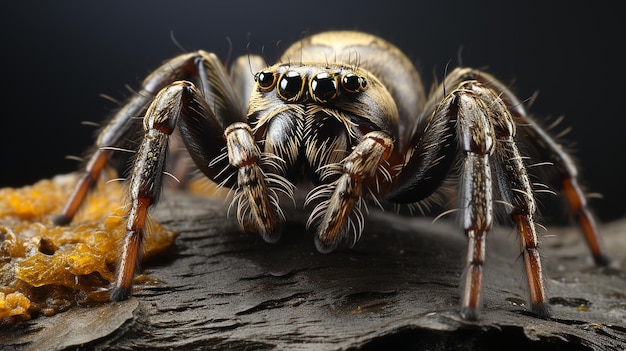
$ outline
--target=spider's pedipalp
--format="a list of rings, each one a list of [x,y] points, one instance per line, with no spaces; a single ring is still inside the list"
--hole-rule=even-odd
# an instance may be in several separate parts
[[[356,242],[361,233],[364,221],[361,206],[365,183],[370,180],[374,181],[380,165],[389,155],[393,148],[393,143],[390,137],[381,132],[370,132],[364,136],[347,157],[341,161],[341,175],[333,182],[323,187],[314,189],[307,197],[306,203],[310,203],[315,198],[324,198],[315,208],[307,223],[309,225],[315,223],[316,245],[321,252],[329,252],[334,250],[340,242],[346,238],[351,229]]]
[[[268,242],[276,242],[280,237],[280,219],[283,213],[277,205],[276,192],[269,189],[264,171],[260,167],[261,152],[253,139],[252,130],[247,123],[234,123],[225,130],[224,134],[228,148],[228,154],[229,162],[232,166],[237,168],[237,191],[239,195],[240,203],[239,208],[245,205],[246,211],[238,211],[238,219],[253,228]]]

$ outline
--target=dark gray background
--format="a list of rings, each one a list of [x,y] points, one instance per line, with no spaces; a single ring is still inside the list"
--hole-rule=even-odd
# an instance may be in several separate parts
[[[539,96],[531,110],[535,115],[556,117],[565,114],[566,124],[573,127],[567,139],[575,141],[583,176],[590,192],[602,193],[605,198],[591,200],[599,217],[608,220],[624,215],[626,206],[622,202],[626,196],[622,163],[626,144],[622,88],[624,83],[623,24],[618,23],[617,9],[598,1],[591,4],[560,1],[544,2],[538,0],[511,2],[443,1],[418,2],[398,1],[345,2],[335,1],[287,2],[237,1],[160,1],[19,1],[3,6],[0,16],[2,42],[3,126],[0,141],[2,156],[0,187],[25,185],[39,179],[76,170],[77,162],[63,158],[67,155],[81,155],[93,140],[93,127],[81,125],[80,121],[102,121],[116,105],[100,97],[103,93],[121,100],[128,95],[125,85],[137,88],[144,76],[166,59],[182,52],[171,40],[170,33],[188,50],[205,49],[226,58],[231,40],[234,54],[245,54],[248,41],[256,54],[263,48],[268,59],[276,58],[282,49],[306,32],[334,29],[358,29],[378,34],[399,46],[421,69],[428,86],[434,76],[441,77],[447,62],[456,65],[460,47],[464,64],[487,69],[505,82],[513,82],[515,90],[523,100],[539,90]]]

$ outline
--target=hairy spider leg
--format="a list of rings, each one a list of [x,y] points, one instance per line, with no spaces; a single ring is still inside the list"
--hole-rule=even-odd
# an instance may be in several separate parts
[[[133,96],[127,104],[117,112],[113,119],[100,133],[96,142],[97,148],[90,157],[81,176],[72,193],[66,202],[61,213],[57,215],[53,218],[53,222],[58,225],[65,225],[71,222],[79,210],[89,192],[98,180],[102,171],[108,163],[114,148],[119,147],[123,142],[124,136],[131,134],[133,131],[139,128],[139,124],[134,121],[132,117],[141,115],[150,101],[152,95],[156,92],[148,91],[145,86],[137,95]]]
[[[521,155],[515,142],[516,126],[509,107],[500,97],[501,93],[488,86],[489,82],[484,76],[476,75],[476,80],[463,83],[462,88],[471,93],[473,99],[479,106],[468,105],[468,113],[478,110],[487,115],[489,125],[490,138],[495,138],[494,163],[498,167],[497,172],[505,175],[506,181],[500,180],[499,189],[502,200],[509,205],[509,212],[518,229],[530,297],[531,310],[544,319],[552,314],[547,300],[539,251],[539,244],[533,217],[536,211],[536,206],[531,183]],[[463,145],[470,145],[478,140],[476,136],[463,133],[461,139]],[[465,317],[472,319],[477,316],[472,316],[473,305],[463,305],[462,315],[465,312]],[[486,126],[477,125],[471,129],[482,129]],[[470,245],[473,239],[468,234]],[[492,189],[491,184],[488,189]],[[478,172],[482,174],[487,172]]]
[[[610,264],[611,260],[607,253],[598,231],[596,222],[587,204],[586,196],[584,195],[580,186],[579,186],[575,172],[568,172],[561,181],[561,185],[575,217],[580,224],[586,241],[591,251],[595,263],[599,266],[606,266]],[[576,168],[569,168],[574,164],[569,160],[566,162],[568,170]]]
[[[212,163],[224,150],[225,142],[222,136],[222,127],[205,100],[203,95],[190,81],[176,81],[159,92],[148,109],[143,121],[145,135],[138,150],[129,186],[129,211],[127,217],[127,230],[124,237],[123,250],[116,273],[115,285],[111,292],[111,300],[116,301],[126,299],[129,295],[134,274],[140,257],[142,240],[144,240],[146,223],[149,208],[157,202],[162,188],[161,184],[164,172],[168,150],[168,141],[175,128],[179,128],[186,146],[193,160],[202,171],[213,179],[217,179],[227,165]]]
[[[507,105],[517,125],[518,131],[518,138],[527,146],[531,159],[536,163],[546,163],[548,167],[541,167],[538,171],[541,175],[541,179],[547,181],[550,186],[558,190],[562,190],[569,205],[572,214],[579,224],[596,265],[603,266],[610,264],[611,260],[606,252],[597,227],[596,221],[588,205],[587,200],[578,181],[578,170],[576,164],[572,158],[558,142],[527,114],[522,103],[500,82],[488,74],[481,72],[481,80],[493,87],[497,91],[502,92],[501,97]]]
[[[138,150],[129,188],[130,204],[127,221],[127,231],[124,236],[123,250],[118,263],[115,280],[115,285],[110,294],[111,300],[117,301],[126,299],[129,295],[135,270],[139,263],[141,246],[144,239],[145,226],[149,208],[158,198],[161,188],[161,182],[168,146],[168,137],[173,132],[176,120],[175,118],[170,118],[170,110],[174,109],[173,114],[180,114],[181,105],[173,106],[172,101],[178,102],[176,95],[182,94],[181,86],[173,85],[161,91],[147,110],[144,125],[145,135]]]
[[[450,95],[450,104],[445,108],[451,108],[457,112],[457,131],[459,139],[460,150],[463,159],[459,189],[459,205],[461,213],[461,223],[468,240],[468,244],[461,314],[465,319],[476,320],[480,306],[482,290],[483,267],[486,255],[486,237],[493,224],[493,211],[492,207],[493,191],[491,168],[489,159],[495,148],[495,133],[487,114],[489,110],[475,95],[471,85],[465,84]]]
[[[215,112],[216,117],[223,126],[239,121],[244,120],[243,107],[240,100],[230,84],[228,74],[219,60],[214,54],[201,51],[181,55],[170,60],[165,63],[144,79],[141,90],[132,96],[129,100],[112,118],[105,128],[100,132],[96,143],[97,149],[91,156],[82,175],[65,205],[61,213],[53,218],[54,224],[63,225],[70,223],[82,205],[89,191],[98,180],[103,169],[119,149],[124,147],[128,140],[136,137],[135,133],[141,133],[141,119],[150,103],[158,92],[176,80],[191,79],[197,79],[203,95]]]
[[[539,242],[533,217],[536,210],[536,202],[534,198],[532,188],[523,159],[517,147],[511,130],[498,130],[500,147],[498,151],[499,163],[501,172],[505,174],[508,186],[500,186],[501,193],[506,202],[512,205],[509,212],[517,226],[519,232],[520,248],[523,257],[526,276],[529,288],[531,310],[542,318],[548,318],[551,314],[551,310],[547,301],[547,297],[543,280],[543,273],[539,250]]]
[[[199,87],[189,81],[179,80],[171,83],[160,91],[150,105],[143,120],[144,137],[137,153],[130,182],[129,212],[127,217],[127,231],[124,238],[123,250],[116,272],[115,285],[111,292],[111,300],[122,300],[128,297],[132,284],[132,280],[139,261],[149,208],[155,204],[161,191],[169,139],[172,133],[177,129],[188,153],[198,169],[208,178],[223,186],[232,187],[238,185],[231,175],[237,174],[237,168],[229,163],[224,127],[232,124],[239,125],[238,121],[244,120],[243,107],[237,92],[242,93],[246,86],[251,86],[251,77],[235,77],[236,83],[231,83],[224,67],[214,54],[201,51],[196,53],[180,56],[185,58],[186,74],[196,71]],[[243,60],[237,60],[233,66],[243,66]],[[177,67],[183,64],[174,59]],[[168,69],[166,63],[160,70]],[[258,59],[253,62],[258,66]]]
[[[539,242],[534,221],[534,215],[536,211],[536,203],[531,182],[522,156],[515,140],[517,127],[511,112],[511,107],[506,105],[505,101],[498,97],[494,102],[496,91],[488,87],[488,91],[493,95],[487,94],[483,95],[489,98],[486,103],[500,106],[493,110],[507,117],[505,118],[497,118],[494,123],[498,144],[495,157],[499,173],[505,176],[500,182],[498,188],[504,202],[511,206],[506,210],[518,227],[520,248],[522,254],[529,291],[531,310],[542,318],[548,318],[551,314],[551,309],[548,303],[539,251]]]
[[[596,222],[588,205],[586,197],[578,181],[578,170],[574,161],[553,138],[523,113],[515,117],[519,126],[520,134],[524,134],[524,141],[526,145],[530,145],[530,150],[534,159],[540,161],[544,160],[552,164],[549,171],[544,171],[546,179],[552,187],[562,190],[569,205],[572,214],[579,224],[596,265],[601,266],[606,266],[610,264],[611,260],[607,253],[598,230]]]
[[[426,105],[426,111],[431,117],[418,125],[413,135],[414,150],[409,150],[408,158],[391,191],[387,196],[390,201],[408,203],[422,200],[437,190],[446,177],[452,170],[457,153],[461,153],[461,180],[458,191],[458,198],[462,225],[468,240],[461,311],[462,318],[476,320],[479,314],[483,279],[483,269],[486,253],[486,236],[493,223],[494,188],[499,191],[503,202],[510,204],[509,213],[518,227],[521,249],[526,269],[530,295],[531,309],[541,317],[548,317],[551,312],[547,303],[534,220],[535,202],[530,181],[523,160],[515,143],[516,126],[509,107],[501,98],[501,91],[491,88],[491,77],[474,70],[458,68],[452,71],[435,91]],[[444,86],[457,88],[436,103],[437,97],[445,94]],[[500,176],[494,182],[494,171]],[[508,180],[503,182],[501,174]]]
[[[510,213],[518,228],[522,253],[524,261],[530,294],[531,309],[542,318],[550,316],[550,309],[547,303],[539,252],[539,246],[533,218],[536,208],[531,185],[525,166],[514,140],[516,130],[513,119],[507,107],[496,92],[477,81],[466,81],[452,95],[453,103],[458,110],[458,132],[461,151],[465,154],[462,169],[462,177],[459,202],[462,213],[462,223],[468,239],[467,267],[461,313],[465,319],[474,320],[478,318],[482,279],[482,268],[485,256],[485,238],[492,225],[493,188],[491,160],[506,176],[508,181],[498,187],[505,201],[511,205]]]

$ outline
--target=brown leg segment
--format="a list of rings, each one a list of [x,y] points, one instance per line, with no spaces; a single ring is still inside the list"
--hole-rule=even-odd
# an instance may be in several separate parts
[[[550,318],[551,310],[547,300],[543,278],[542,266],[539,251],[539,243],[533,218],[536,209],[536,205],[527,171],[513,137],[510,133],[504,133],[499,141],[504,145],[499,153],[500,161],[505,178],[511,189],[502,189],[505,197],[511,206],[510,213],[511,217],[517,226],[520,240],[521,255],[523,256],[524,264],[529,290],[531,310],[542,318]]]
[[[484,92],[477,86],[470,82],[459,88],[453,95],[454,103],[457,107],[458,119],[458,132],[460,147],[464,157],[462,167],[461,182],[459,188],[459,205],[461,213],[462,225],[468,240],[465,276],[462,296],[461,315],[464,319],[476,321],[479,317],[480,305],[482,297],[483,267],[486,255],[486,236],[493,224],[493,188],[490,158],[494,151],[495,145],[495,133],[487,115],[490,107],[477,97]]]
[[[466,320],[477,320],[479,316],[480,306],[482,295],[483,267],[486,256],[486,236],[492,225],[493,218],[492,211],[492,185],[490,165],[486,154],[478,155],[472,152],[468,152],[465,157],[460,194],[460,205],[462,212],[462,222],[468,241],[465,274],[462,296],[461,315]]]
[[[92,156],[86,168],[65,205],[61,213],[53,218],[53,222],[58,225],[66,225],[70,223],[80,208],[80,207],[92,186],[97,180],[102,170],[105,166],[108,160],[109,152],[103,149],[98,149]]]
[[[116,272],[115,285],[110,295],[111,300],[116,301],[125,299],[129,296],[135,271],[140,260],[141,246],[145,236],[145,226],[148,216],[148,209],[157,199],[161,190],[161,179],[168,145],[167,141],[171,128],[165,133],[160,129],[149,129],[146,133],[146,137],[143,141],[139,150],[130,184],[130,210],[127,217],[127,231],[125,235],[121,255]]]
[[[596,223],[587,205],[585,196],[578,185],[575,177],[570,177],[563,180],[562,183],[563,190],[575,217],[580,224],[585,238],[589,247],[596,265],[601,266],[607,266],[611,261],[604,248],[597,229]]]
[[[483,267],[486,254],[486,232],[480,231],[469,230],[465,233],[468,239],[468,247],[466,261],[467,262],[463,284],[462,303],[462,308],[460,313],[463,318],[467,320],[477,320],[480,307],[482,293],[483,271]]]
[[[611,261],[603,246],[601,238],[594,218],[587,204],[586,198],[577,180],[578,176],[578,170],[572,158],[545,132],[538,127],[534,122],[525,117],[520,123],[521,134],[526,135],[525,142],[531,146],[530,150],[534,152],[533,157],[536,161],[548,160],[553,166],[554,175],[546,177],[550,180],[551,185],[562,190],[567,200],[573,215],[581,227],[583,233],[596,265],[601,266],[607,266]]]
[[[127,299],[130,293],[135,272],[139,265],[142,242],[145,234],[144,229],[146,220],[148,215],[147,211],[152,202],[149,198],[141,198],[133,201],[127,225],[127,231],[124,237],[122,254],[121,254],[116,273],[115,285],[110,295],[111,301],[119,301]]]
[[[522,214],[513,215],[514,220],[517,224],[519,230],[520,244],[524,261],[525,270],[528,282],[530,298],[531,310],[542,318],[549,318],[551,314],[551,309],[547,301],[543,280],[542,269],[538,247],[538,239],[536,233],[534,224],[531,216]]]

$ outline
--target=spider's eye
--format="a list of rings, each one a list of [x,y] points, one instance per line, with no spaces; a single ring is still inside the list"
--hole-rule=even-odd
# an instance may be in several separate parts
[[[302,95],[304,87],[304,80],[298,72],[294,71],[286,71],[280,78],[278,84],[278,95],[283,99],[289,102],[293,102],[298,100]]]
[[[326,72],[320,72],[315,77],[310,80],[310,94],[314,100],[321,102],[325,102],[332,99],[337,96],[338,83],[336,77]]]
[[[341,84],[344,90],[351,93],[359,92],[365,90],[367,86],[367,82],[365,78],[357,75],[353,73],[349,73],[342,76]]]
[[[267,91],[272,89],[275,85],[277,78],[276,72],[270,69],[266,69],[259,72],[255,74],[254,79],[261,91]]]

